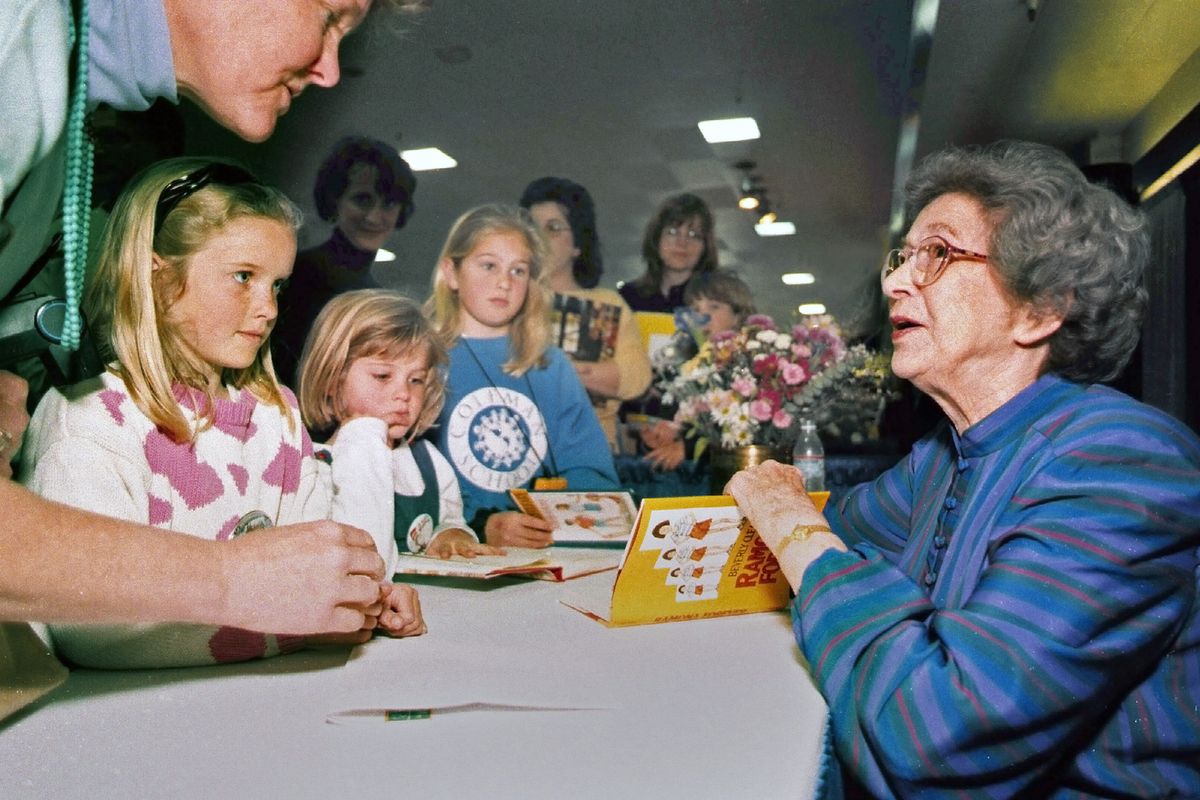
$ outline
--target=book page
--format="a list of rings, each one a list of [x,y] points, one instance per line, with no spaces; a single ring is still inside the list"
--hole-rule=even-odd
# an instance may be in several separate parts
[[[545,492],[514,489],[509,492],[518,509],[527,514],[551,521],[555,525],[553,535],[555,542],[572,543],[597,542],[625,542],[631,533],[636,515],[636,511],[631,493],[618,491],[576,492],[571,491]]]
[[[446,559],[408,553],[400,555],[394,573],[401,574],[488,579],[505,575],[521,575],[548,580],[560,581],[616,568],[621,560],[621,552],[610,548],[603,549],[575,547],[542,549],[507,547],[505,555],[480,555],[473,558],[458,556]]]

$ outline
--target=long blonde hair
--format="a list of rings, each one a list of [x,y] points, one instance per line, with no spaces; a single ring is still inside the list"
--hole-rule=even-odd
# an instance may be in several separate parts
[[[444,404],[446,350],[432,324],[415,301],[399,293],[383,289],[365,289],[343,293],[331,299],[319,313],[305,343],[299,366],[299,403],[304,423],[316,432],[330,432],[347,416],[340,390],[350,366],[358,359],[371,356],[399,357],[414,347],[426,347],[428,376],[423,407],[407,435],[408,442],[427,430],[437,418]]]
[[[509,359],[501,367],[509,375],[520,376],[531,368],[545,366],[545,352],[549,342],[549,302],[543,267],[548,261],[547,245],[540,231],[526,210],[506,205],[490,204],[477,207],[460,216],[452,226],[433,272],[433,291],[425,307],[448,346],[461,335],[463,310],[459,294],[450,287],[442,273],[441,265],[448,260],[456,271],[461,269],[462,262],[481,242],[485,236],[500,233],[516,233],[523,238],[531,253],[530,277],[525,301],[510,324],[510,344]]]
[[[156,208],[164,187],[215,163],[212,159],[187,157],[153,163],[134,178],[119,198],[104,232],[96,269],[90,277],[84,305],[104,359],[117,362],[112,369],[124,380],[136,405],[157,425],[178,441],[189,441],[211,425],[216,399],[207,383],[205,366],[169,320],[168,310],[186,288],[189,258],[235,218],[260,217],[282,222],[294,232],[302,221],[300,211],[281,191],[253,182],[230,184],[211,182],[183,197],[156,225]],[[290,423],[289,407],[271,364],[268,342],[264,342],[250,367],[221,370],[220,383],[250,390],[257,398],[280,409]],[[199,425],[189,423],[173,390],[175,383],[184,385],[198,400]],[[167,266],[154,271],[155,254]]]

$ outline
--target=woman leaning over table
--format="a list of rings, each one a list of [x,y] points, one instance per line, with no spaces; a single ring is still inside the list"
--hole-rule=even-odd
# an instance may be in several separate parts
[[[1145,303],[1142,274],[1149,248],[1141,217],[1106,189],[1090,185],[1069,160],[1049,147],[1004,141],[981,149],[953,149],[930,156],[909,178],[906,200],[915,217],[902,248],[889,254],[882,277],[893,329],[893,371],[933,397],[948,417],[895,468],[851,491],[825,519],[813,509],[794,470],[771,462],[734,476],[727,488],[778,557],[794,590],[794,635],[830,708],[836,750],[849,786],[876,796],[1193,796],[1200,784],[1200,563],[1200,443],[1191,431],[1166,415],[1094,382],[1114,378],[1133,352]]]

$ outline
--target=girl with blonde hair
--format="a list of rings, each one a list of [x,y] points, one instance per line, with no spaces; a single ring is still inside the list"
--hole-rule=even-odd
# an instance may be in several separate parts
[[[315,459],[291,393],[279,385],[272,370],[267,342],[276,317],[276,295],[291,270],[300,215],[292,201],[233,164],[185,157],[152,164],[132,181],[112,212],[85,306],[110,367],[101,376],[44,397],[31,421],[24,456],[24,475],[31,490],[64,503],[220,542],[257,528],[327,518],[331,511],[330,486]],[[276,655],[303,646],[306,640],[225,627],[168,625],[56,626],[50,630],[61,655],[82,666],[131,668],[194,665]],[[414,592],[388,583],[379,588],[383,606],[350,641],[364,641],[377,622],[393,634],[419,633],[424,627]],[[187,565],[154,565],[147,569],[187,569]]]
[[[429,441],[417,440],[436,420],[444,402],[446,349],[418,305],[403,295],[382,288],[347,292],[330,300],[317,316],[300,361],[300,406],[305,424],[319,436],[331,434],[326,448],[318,449],[317,456],[331,463],[336,508],[377,510],[374,519],[359,522],[373,537],[391,575],[400,551],[446,557],[497,553],[497,549],[482,545],[463,517],[463,501],[454,469]]]
[[[552,544],[552,523],[514,510],[507,491],[514,488],[568,487],[573,490],[616,489],[617,479],[607,441],[580,380],[562,350],[548,346],[548,306],[543,267],[547,262],[546,244],[527,211],[510,206],[484,205],[465,213],[452,226],[433,275],[433,294],[426,306],[436,326],[450,345],[447,399],[436,433],[438,446],[457,472],[464,497],[466,517],[490,544],[536,547]]]

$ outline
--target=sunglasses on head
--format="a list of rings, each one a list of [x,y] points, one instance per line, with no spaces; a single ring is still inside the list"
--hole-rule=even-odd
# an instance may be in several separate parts
[[[256,177],[243,168],[220,162],[213,162],[169,182],[160,193],[156,206],[154,224],[154,235],[158,234],[167,216],[185,199],[206,186],[214,183],[228,186],[257,183]]]

